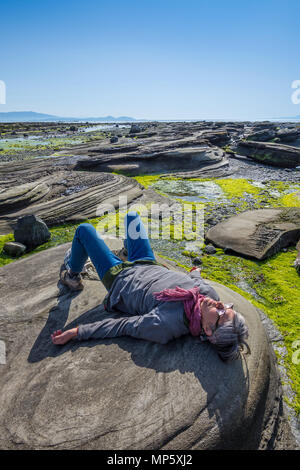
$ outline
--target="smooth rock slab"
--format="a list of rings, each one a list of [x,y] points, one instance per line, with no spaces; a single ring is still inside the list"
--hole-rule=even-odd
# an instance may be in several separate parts
[[[41,199],[46,196],[50,189],[48,185],[42,182],[34,182],[32,183],[23,184],[12,187],[8,189],[4,189],[0,191],[0,213],[8,212],[15,209],[19,207],[26,206],[35,202]]]
[[[252,159],[263,163],[280,167],[289,168],[293,168],[297,167],[300,163],[300,150],[299,148],[287,145],[275,143],[258,142],[250,141],[240,141],[237,146],[233,147],[233,150],[240,155],[246,156]]]
[[[93,175],[89,173],[88,176],[94,177],[100,184],[94,185],[90,187],[79,187],[78,190],[68,190],[67,193],[59,194],[51,200],[44,200],[33,203],[27,207],[19,209],[0,215],[0,234],[12,233],[18,218],[31,214],[35,214],[41,217],[49,227],[69,222],[78,221],[82,221],[88,218],[94,218],[102,215],[102,208],[107,204],[118,209],[120,201],[120,196],[126,196],[128,204],[142,194],[142,190],[139,184],[134,180],[121,175],[108,175],[104,173],[97,173]],[[68,178],[72,180],[80,173],[83,175],[83,179],[87,172],[76,172],[70,171]],[[61,182],[59,179],[59,184],[55,184],[56,174],[50,176],[49,180],[52,180],[54,186],[60,186]]]
[[[115,154],[98,156],[97,158],[79,160],[76,166],[76,170],[113,171],[123,172],[127,175],[133,176],[143,174],[152,174],[156,173],[175,174],[179,171],[188,172],[195,171],[213,167],[217,169],[224,164],[225,158],[225,154],[223,150],[217,147],[209,147],[206,145],[196,145],[192,146],[167,149],[160,145],[160,147],[149,145],[146,149],[141,149],[139,154],[133,153]]]
[[[101,304],[106,291],[99,281],[85,281],[85,289],[79,294],[72,294],[58,283],[58,273],[65,251],[71,244],[66,244],[13,263],[0,269],[0,297],[3,303],[0,313],[0,339],[5,342],[7,350],[7,364],[0,367],[0,449],[236,449],[273,447],[278,433],[283,437],[280,418],[281,394],[278,374],[274,364],[274,359],[256,308],[246,300],[226,287],[212,282],[224,302],[233,301],[236,309],[244,314],[249,325],[252,354],[231,364],[223,364],[210,345],[188,335],[165,345],[161,345],[128,337],[80,342],[74,341],[62,347],[54,346],[50,340],[50,333],[57,329],[95,321],[108,315]],[[289,448],[289,437],[284,437],[284,447]],[[13,295],[7,286],[14,286]]]
[[[229,218],[209,229],[206,235],[206,239],[219,247],[247,256],[261,260],[271,256],[290,244],[295,244],[300,236],[300,208],[288,208],[282,209],[262,209],[251,211],[247,211]]]

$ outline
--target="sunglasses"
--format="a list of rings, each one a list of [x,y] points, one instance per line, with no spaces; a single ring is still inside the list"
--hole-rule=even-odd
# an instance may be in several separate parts
[[[224,308],[222,309],[216,309],[218,314],[218,317],[215,325],[215,329],[219,328],[218,327],[219,321],[222,316],[226,313],[226,310],[230,308],[230,309],[233,308],[233,303],[228,303],[230,304],[224,304]]]

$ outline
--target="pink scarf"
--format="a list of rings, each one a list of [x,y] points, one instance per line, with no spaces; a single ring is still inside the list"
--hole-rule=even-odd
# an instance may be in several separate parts
[[[154,292],[154,295],[157,300],[168,301],[183,301],[184,307],[185,312],[189,321],[189,327],[190,331],[193,336],[199,336],[201,332],[201,309],[200,305],[205,296],[199,293],[199,288],[195,287],[190,289],[184,289],[180,287],[176,286],[175,289],[165,289],[159,292]]]

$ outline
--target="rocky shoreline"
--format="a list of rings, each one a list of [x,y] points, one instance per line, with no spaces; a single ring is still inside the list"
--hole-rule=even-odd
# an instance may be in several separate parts
[[[154,247],[163,256],[174,259],[183,266],[188,267],[196,263],[197,258],[202,265],[205,277],[229,286],[245,296],[279,328],[284,354],[275,353],[296,394],[289,398],[291,407],[300,413],[297,366],[291,364],[293,349],[292,342],[298,339],[296,331],[289,329],[295,320],[291,317],[283,328],[281,321],[280,306],[288,313],[291,309],[291,294],[300,288],[299,277],[289,261],[297,256],[295,245],[300,235],[300,172],[297,168],[300,164],[300,125],[293,123],[248,123],[202,122],[189,123],[138,123],[128,127],[112,126],[108,129],[83,132],[84,124],[71,131],[65,124],[17,124],[0,126],[0,248],[7,241],[12,240],[11,235],[19,217],[33,213],[41,217],[50,228],[52,239],[31,253],[35,253],[71,240],[77,223],[88,220],[96,225],[103,216],[98,207],[107,204],[122,215],[120,196],[126,195],[128,203],[149,207],[153,203],[165,203],[171,207],[188,202],[197,212],[204,203],[204,223],[205,235],[215,229],[224,240],[223,227],[226,223],[231,227],[231,217],[261,211],[264,217],[272,211],[278,215],[284,210],[292,214],[285,222],[284,229],[289,235],[280,237],[278,231],[284,228],[273,221],[267,237],[259,235],[260,250],[265,249],[267,261],[256,262],[242,258],[245,253],[235,245],[235,255],[231,254],[229,242],[219,243],[209,236],[203,249],[187,240],[153,240]],[[293,439],[289,434],[286,415],[293,416],[296,432],[300,425],[292,408],[287,412],[280,391],[275,400],[280,402],[281,412],[277,412],[267,444],[259,443],[260,448],[291,448]],[[269,294],[272,283],[271,273],[277,270],[287,278],[287,287],[277,285],[281,292]],[[14,140],[26,132],[42,140],[40,145],[30,146],[28,135],[15,147]],[[253,238],[254,230],[242,240],[241,247],[249,246],[248,240]],[[2,265],[13,262],[14,258],[2,253]],[[210,253],[207,249],[208,239],[218,247]],[[19,263],[30,262],[31,254],[26,252]],[[237,241],[241,240],[241,233],[245,220],[237,230]],[[58,135],[62,128],[68,133],[68,140]],[[158,214],[163,223],[168,221],[168,215]],[[295,298],[295,315],[299,306]],[[50,157],[40,158],[46,151]],[[45,132],[53,132],[51,139]],[[273,242],[272,250],[266,245]],[[7,319],[2,318],[5,329]],[[253,223],[258,223],[254,215]]]

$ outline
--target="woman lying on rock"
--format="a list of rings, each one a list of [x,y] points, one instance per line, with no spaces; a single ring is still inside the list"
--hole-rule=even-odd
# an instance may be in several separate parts
[[[247,344],[248,330],[243,316],[232,309],[232,305],[224,305],[213,288],[201,278],[200,268],[193,268],[189,274],[170,270],[156,262],[147,234],[139,215],[135,212],[129,212],[125,218],[125,245],[128,255],[128,261],[123,261],[109,249],[92,224],[82,224],[77,228],[71,248],[65,258],[65,269],[61,274],[61,282],[73,290],[81,290],[83,286],[80,274],[89,256],[94,265],[102,282],[109,291],[103,303],[107,311],[117,310],[130,315],[115,319],[108,317],[95,323],[80,325],[64,332],[60,330],[53,333],[51,337],[54,344],[61,345],[74,338],[82,340],[117,337],[126,335],[163,344],[173,339],[189,333],[210,341],[223,361],[237,359],[244,345],[249,349]]]

